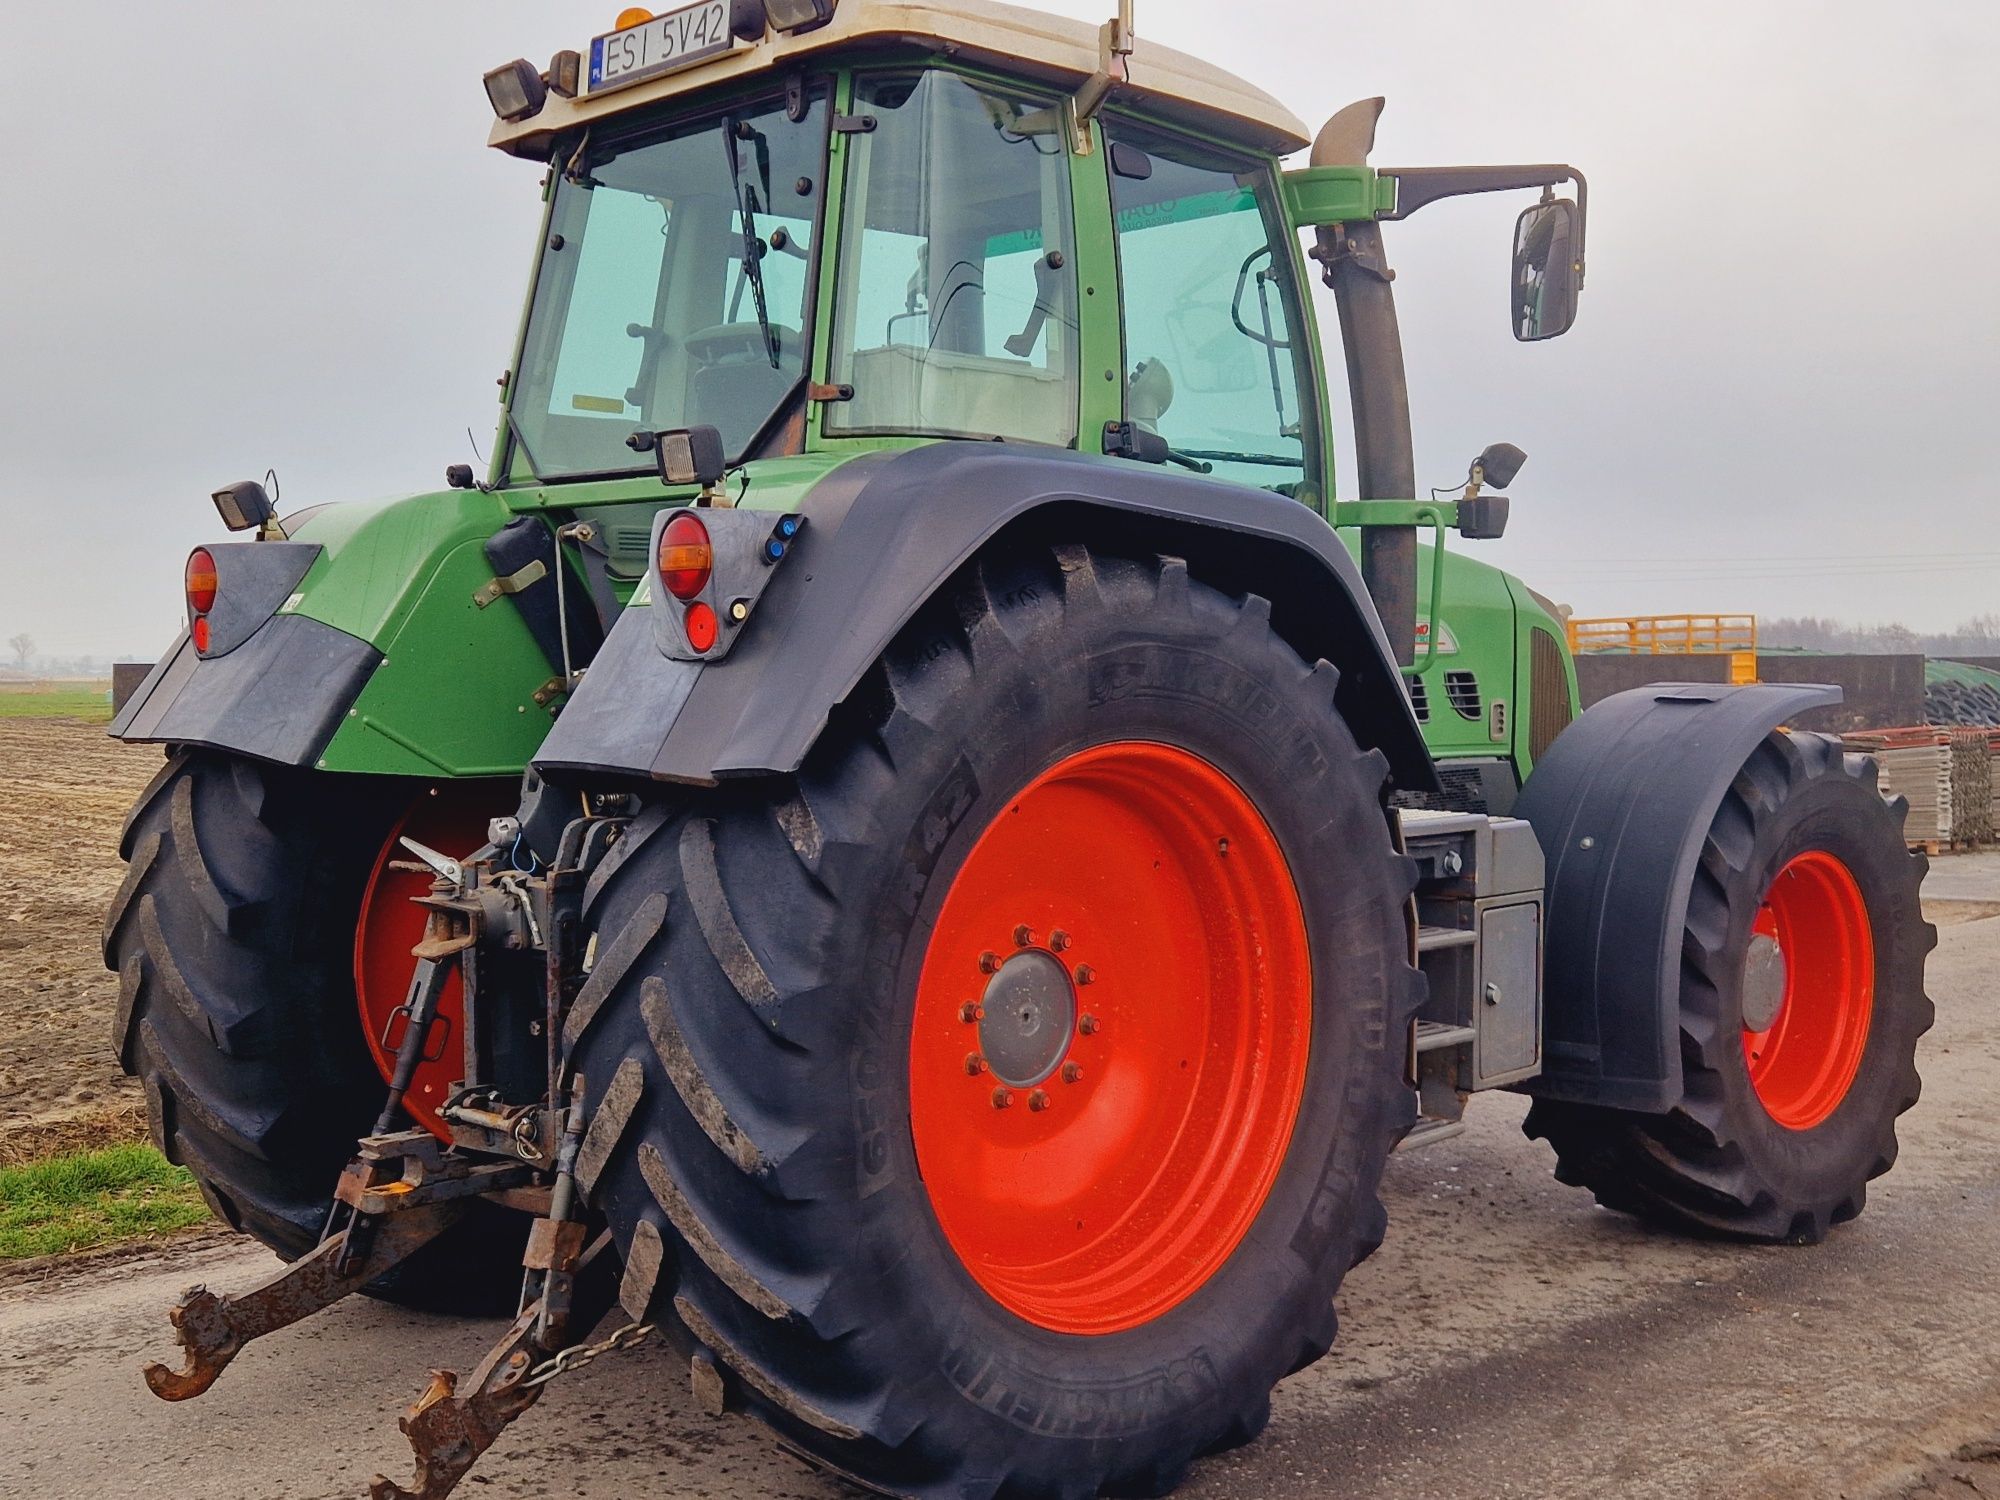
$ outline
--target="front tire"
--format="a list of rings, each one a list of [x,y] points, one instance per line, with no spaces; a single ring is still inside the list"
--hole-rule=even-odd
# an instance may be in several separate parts
[[[1276,1381],[1327,1352],[1340,1276],[1381,1241],[1380,1171],[1414,1109],[1400,1066],[1421,983],[1410,966],[1406,906],[1415,871],[1392,847],[1381,755],[1360,750],[1335,710],[1333,669],[1304,663],[1274,634],[1262,599],[1232,600],[1192,580],[1179,560],[1124,561],[1065,548],[968,566],[899,638],[794,779],[676,797],[639,817],[591,895],[598,960],[566,1030],[594,1112],[583,1160],[588,1188],[627,1252],[627,1311],[661,1318],[710,1404],[751,1411],[813,1460],[884,1492],[955,1497],[1164,1493],[1194,1456],[1256,1435]]]
[[[1875,763],[1818,734],[1775,732],[1764,740],[1735,779],[1711,825],[1695,877],[1680,956],[1683,1098],[1664,1116],[1537,1100],[1523,1129],[1555,1147],[1559,1181],[1589,1188],[1603,1205],[1686,1231],[1756,1240],[1813,1243],[1863,1211],[1867,1182],[1887,1171],[1898,1155],[1894,1121],[1919,1098],[1915,1046],[1934,1018],[1924,987],[1924,963],[1936,932],[1921,916],[1919,893],[1926,862],[1903,844],[1902,809],[1877,795]]]

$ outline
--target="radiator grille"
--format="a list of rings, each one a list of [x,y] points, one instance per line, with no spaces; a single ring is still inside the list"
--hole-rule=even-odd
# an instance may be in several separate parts
[[[1573,717],[1573,712],[1562,650],[1555,637],[1547,631],[1537,629],[1531,632],[1529,754],[1532,760],[1539,761]]]
[[[1477,767],[1440,764],[1437,769],[1440,786],[1439,792],[1405,790],[1392,793],[1391,801],[1396,806],[1421,810],[1491,813],[1484,779]]]

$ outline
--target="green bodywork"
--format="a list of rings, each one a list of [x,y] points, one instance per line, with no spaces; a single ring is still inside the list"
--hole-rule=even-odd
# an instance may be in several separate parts
[[[499,528],[521,513],[542,513],[553,527],[580,517],[597,525],[611,546],[614,582],[627,601],[642,575],[652,515],[662,506],[689,503],[694,493],[667,489],[651,474],[546,484],[533,478],[504,417],[486,488],[324,508],[301,523],[294,535],[326,549],[284,607],[372,643],[384,658],[318,762],[327,771],[436,777],[516,775],[534,755],[561,700],[559,681],[515,609],[504,598],[481,608],[474,596],[493,576],[481,548]],[[1530,631],[1539,626],[1561,641],[1561,627],[1518,580],[1463,555],[1424,548],[1420,568],[1419,621],[1438,621],[1451,649],[1421,650],[1409,673],[1423,680],[1429,711],[1423,731],[1435,757],[1509,757],[1522,777],[1529,771]],[[1093,289],[1078,305],[1076,336],[1081,371],[1077,446],[1100,452],[1105,424],[1123,419],[1123,382],[1105,377],[1128,366],[1117,294],[1115,213],[1105,150],[1077,151],[1071,138],[1070,171],[1079,284]],[[803,454],[754,461],[730,481],[745,507],[792,510],[825,475],[862,453],[934,441],[923,437],[838,437],[821,430],[825,404],[808,403]],[[1393,212],[1394,184],[1365,168],[1325,168],[1285,174],[1271,160],[1268,197],[1291,228]],[[1272,268],[1298,291],[1304,421],[1323,436],[1332,430],[1321,344],[1299,237],[1279,235],[1279,257],[1288,245],[1292,263]],[[816,383],[828,380],[834,289],[839,272],[837,235],[822,230],[817,241],[817,304],[808,375]],[[1332,504],[1331,443],[1308,434],[1305,451],[1320,455],[1320,475],[1297,487],[1297,497],[1335,523],[1353,548],[1371,508]],[[1448,707],[1445,673],[1474,672],[1485,703],[1505,703],[1498,729],[1487,711],[1472,719]],[[840,224],[851,136],[832,135],[823,224]],[[1439,543],[1451,503],[1413,508]],[[853,76],[842,71],[834,82],[834,108],[851,108]],[[1560,657],[1572,706],[1575,675],[1565,652]],[[1408,520],[1408,502],[1381,513]],[[502,408],[515,397],[512,379],[503,384]]]

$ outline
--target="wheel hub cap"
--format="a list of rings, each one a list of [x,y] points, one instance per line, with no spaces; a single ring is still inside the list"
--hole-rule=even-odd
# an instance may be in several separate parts
[[[1066,967],[1050,953],[1030,949],[1016,954],[1002,965],[987,985],[983,998],[979,1035],[982,1052],[994,1076],[1004,1084],[1022,1089],[1046,1080],[1062,1062],[1075,1027],[1076,1003],[1074,989]]]
[[[1783,1005],[1786,982],[1786,965],[1783,950],[1774,936],[1759,931],[1752,935],[1745,961],[1742,996],[1743,1026],[1750,1032],[1765,1032],[1775,1024]]]

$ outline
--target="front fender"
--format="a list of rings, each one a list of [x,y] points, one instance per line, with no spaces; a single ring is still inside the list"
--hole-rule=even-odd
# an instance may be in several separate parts
[[[729,777],[796,770],[839,704],[919,608],[960,566],[995,539],[1075,540],[1186,557],[1192,574],[1232,593],[1255,592],[1272,599],[1274,626],[1309,660],[1324,656],[1342,672],[1336,702],[1363,743],[1383,749],[1399,788],[1434,789],[1432,764],[1354,560],[1322,517],[1283,496],[1116,460],[1014,445],[942,443],[855,460],[823,480],[796,506],[809,523],[728,658],[712,664],[673,662],[659,650],[646,610],[628,609],[535,759],[538,770],[556,776],[596,773],[705,784]]]
[[[1520,1088],[1539,1097],[1649,1112],[1662,1112],[1679,1101],[1683,1087],[1679,1031],[1682,933],[1701,848],[1722,799],[1755,748],[1768,734],[1807,709],[1840,702],[1841,689],[1827,686],[1661,684],[1617,694],[1596,704],[1562,732],[1528,778],[1513,811],[1532,825],[1546,860],[1544,1019],[1544,1072]]]

